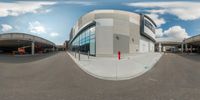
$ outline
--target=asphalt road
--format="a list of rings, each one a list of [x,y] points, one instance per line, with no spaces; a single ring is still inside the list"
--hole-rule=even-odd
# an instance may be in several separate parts
[[[109,81],[97,79],[87,74],[81,70],[65,52],[61,52],[50,56],[44,57],[42,59],[34,60],[30,60],[30,62],[14,63],[3,62],[2,63],[0,59],[0,100],[199,100],[200,96],[200,55],[182,55],[170,54],[164,55],[158,63],[149,71],[143,75],[139,77],[130,80],[124,81]],[[30,57],[26,59],[31,59]]]

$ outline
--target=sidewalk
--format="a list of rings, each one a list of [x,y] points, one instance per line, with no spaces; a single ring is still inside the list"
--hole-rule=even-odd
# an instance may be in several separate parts
[[[68,51],[68,53],[71,57],[77,64],[83,70],[87,73],[97,78],[108,80],[125,80],[133,78],[139,76],[143,74],[147,71],[151,69],[157,62],[161,57],[162,55],[162,53],[138,53],[133,55],[121,57],[123,58],[120,60],[117,59],[117,57],[91,57],[90,55],[89,60],[87,55],[80,55],[80,62],[78,59],[78,54],[76,54],[76,58],[75,59],[74,52],[70,53]]]

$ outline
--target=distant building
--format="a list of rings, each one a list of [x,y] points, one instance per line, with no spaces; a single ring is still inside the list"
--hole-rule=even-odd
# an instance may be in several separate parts
[[[180,40],[165,38],[160,38],[156,40],[156,46],[155,44],[156,50],[156,51],[161,52],[180,52],[195,53],[200,53],[200,35],[195,35],[197,36],[193,36],[189,38],[185,38],[184,40]]]
[[[54,51],[55,47],[55,44],[52,42],[43,38],[37,36],[29,35],[31,34],[19,33],[3,33],[5,34],[0,34],[0,49],[1,53],[19,53],[18,49],[19,50],[23,50],[24,53],[28,53],[34,55],[36,53],[42,53],[47,52]]]
[[[191,52],[200,53],[200,33],[199,35],[193,36],[189,38],[183,40],[182,49],[183,47],[183,53],[184,51],[187,52]]]
[[[58,51],[65,51],[65,46],[63,45],[56,45],[57,52]]]
[[[66,50],[68,50],[68,43],[67,39],[64,43],[65,49]]]
[[[155,40],[155,31],[156,25],[154,21],[152,19],[145,15],[126,11],[116,10],[96,10],[91,12],[90,12],[80,18],[74,27],[72,28],[70,33],[69,48],[70,51],[78,52],[79,50],[82,54],[86,54],[89,52],[90,55],[97,56],[112,56],[118,53],[118,51],[119,51],[124,54],[129,54],[145,52],[154,52]]]

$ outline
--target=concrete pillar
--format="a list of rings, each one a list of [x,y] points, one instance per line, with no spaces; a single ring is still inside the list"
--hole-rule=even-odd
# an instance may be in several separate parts
[[[170,51],[173,52],[177,51],[176,50],[176,46],[172,46],[171,48],[170,46]]]
[[[183,53],[183,42],[181,45],[181,53]]]
[[[80,49],[79,51],[79,57],[78,57],[80,61]]]
[[[162,46],[160,42],[158,48],[159,48],[159,52],[162,52]]]
[[[177,47],[175,46],[174,45],[173,52],[176,52],[177,51]]]
[[[188,52],[188,47],[186,43],[185,46],[185,51]]]
[[[178,52],[179,51],[179,47],[177,46],[175,46],[175,52]]]
[[[54,52],[55,51],[55,47],[53,45],[52,51]]]
[[[200,46],[198,46],[198,53],[200,53]]]
[[[36,42],[32,41],[31,46],[31,54],[34,55],[35,53],[35,43]]]
[[[190,46],[191,52],[192,53],[193,48],[191,44]]]
[[[166,50],[165,46],[163,46],[163,52],[167,51]]]
[[[200,46],[198,46],[198,48],[197,52],[200,53]]]

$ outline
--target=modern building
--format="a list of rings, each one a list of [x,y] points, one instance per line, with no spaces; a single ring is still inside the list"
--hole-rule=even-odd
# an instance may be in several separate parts
[[[66,50],[66,46],[64,45],[56,45],[57,52],[58,51],[65,51]]]
[[[67,51],[68,49],[68,43],[67,39],[64,43],[65,50]]]
[[[116,54],[120,51],[123,54],[130,54],[148,52],[154,52],[155,38],[155,31],[156,25],[154,21],[152,19],[145,15],[126,11],[116,10],[95,10],[93,11],[88,13],[83,16],[79,19],[75,25],[71,30],[70,35],[69,46],[69,50],[79,52],[79,51],[84,54],[86,54],[89,52],[90,55],[97,56],[112,56]]]
[[[20,33],[3,33],[5,34],[0,34],[0,49],[1,53],[11,53],[18,52],[19,48],[21,48],[25,50],[25,53],[28,53],[34,55],[35,53],[39,53],[46,52],[54,51],[55,47],[55,44],[52,42],[40,37],[31,35],[30,34]]]

